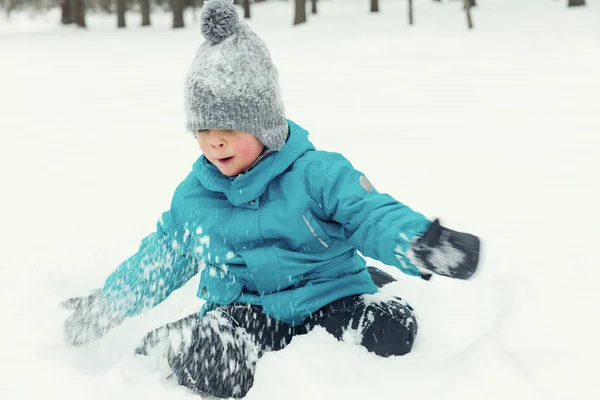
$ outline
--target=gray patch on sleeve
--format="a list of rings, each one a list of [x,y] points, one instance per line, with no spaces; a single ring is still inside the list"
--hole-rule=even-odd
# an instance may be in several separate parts
[[[359,182],[362,188],[369,193],[373,192],[374,189],[373,186],[366,176],[362,175],[359,178]]]

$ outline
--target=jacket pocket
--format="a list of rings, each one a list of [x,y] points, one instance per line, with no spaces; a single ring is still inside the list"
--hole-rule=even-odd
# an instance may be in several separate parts
[[[331,245],[332,240],[325,232],[314,217],[310,212],[305,212],[301,217],[305,225],[315,239],[326,249]]]
[[[244,286],[243,282],[231,273],[223,271],[220,267],[214,266],[207,266],[201,273],[200,278],[200,282],[197,294],[198,297],[207,301],[221,305],[228,305],[237,300],[240,296]]]

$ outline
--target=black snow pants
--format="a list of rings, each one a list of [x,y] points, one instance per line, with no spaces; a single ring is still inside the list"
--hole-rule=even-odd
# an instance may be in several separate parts
[[[236,303],[208,312],[201,320],[195,314],[161,327],[147,334],[135,351],[139,354],[149,354],[155,349],[160,348],[179,384],[185,386],[198,393],[223,398],[243,398],[252,386],[256,362],[265,352],[283,349],[292,340],[293,336],[306,333],[316,326],[324,327],[327,331],[340,340],[344,337],[362,345],[369,351],[383,357],[402,355],[410,352],[417,332],[417,320],[412,308],[402,299],[389,296],[383,299],[377,295],[359,295],[343,298],[324,307],[313,314],[301,325],[293,327],[268,317],[259,306]],[[395,280],[388,275],[374,268],[368,268],[376,285],[380,287]]]

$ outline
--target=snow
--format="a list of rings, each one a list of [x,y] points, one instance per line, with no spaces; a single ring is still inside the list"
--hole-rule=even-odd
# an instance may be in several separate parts
[[[368,1],[325,0],[306,25],[291,28],[293,4],[276,1],[253,5],[251,25],[267,44],[278,67],[288,116],[308,129],[316,146],[345,154],[377,188],[455,229],[476,233],[483,238],[481,270],[468,282],[435,277],[429,282],[405,276],[391,267],[382,267],[399,280],[385,288],[386,293],[399,295],[414,307],[419,317],[419,335],[409,356],[381,359],[350,343],[338,342],[321,328],[296,339],[284,350],[264,356],[258,364],[255,385],[246,398],[327,399],[599,399],[600,393],[597,364],[600,354],[598,239],[600,222],[598,176],[600,169],[600,0],[588,0],[588,6],[568,10],[564,0],[483,0],[473,12],[475,30],[469,32],[458,2],[415,1],[415,26],[407,27],[405,3],[382,0],[380,15],[368,14]],[[96,289],[117,264],[132,254],[169,204],[173,190],[188,173],[200,150],[184,129],[183,80],[201,37],[188,12],[188,29],[172,31],[169,14],[154,14],[152,28],[140,28],[138,15],[128,14],[129,29],[117,31],[115,18],[90,14],[86,31],[58,26],[58,11],[31,20],[25,13],[0,22],[0,168],[2,191],[2,261],[0,265],[1,320],[0,395],[1,399],[192,399],[197,397],[173,383],[150,361],[131,355],[138,341],[148,330],[196,311],[202,303],[196,297],[197,277],[153,311],[124,323],[101,340],[84,348],[68,348],[60,334],[67,312],[58,307],[60,300]]]

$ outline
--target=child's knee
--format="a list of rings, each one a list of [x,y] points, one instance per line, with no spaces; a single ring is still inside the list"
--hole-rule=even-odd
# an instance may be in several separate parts
[[[256,362],[259,356],[259,350],[256,344],[244,330],[236,329],[226,317],[216,311],[208,314],[201,320],[187,338],[182,338],[185,345],[173,346],[172,351],[169,355],[169,362],[179,383],[200,394],[206,394],[222,398],[236,398],[243,397],[252,386],[255,367]]]
[[[366,313],[372,312],[373,318],[373,322],[364,328],[362,340],[361,344],[371,352],[383,357],[398,356],[406,354],[411,351],[418,330],[416,317],[410,306],[399,303],[388,303],[389,308],[384,311],[381,307],[376,307],[370,310],[368,306]]]

